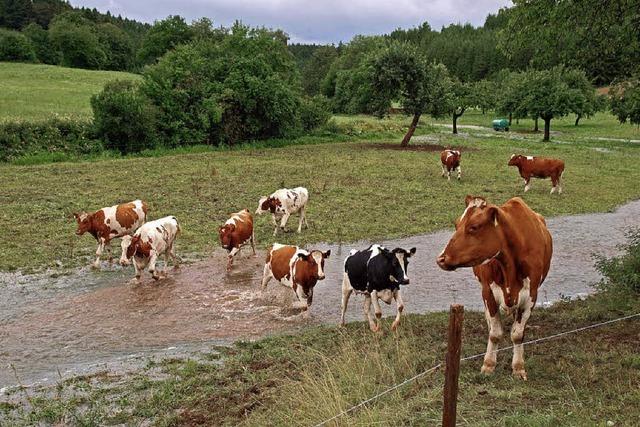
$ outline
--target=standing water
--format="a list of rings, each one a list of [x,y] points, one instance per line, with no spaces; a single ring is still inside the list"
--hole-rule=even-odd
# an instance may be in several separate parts
[[[184,354],[216,344],[226,344],[239,339],[253,339],[279,332],[298,330],[306,325],[324,323],[337,324],[339,320],[343,261],[351,249],[361,249],[369,246],[368,241],[345,245],[311,244],[313,248],[333,250],[325,265],[326,279],[317,284],[308,320],[292,309],[293,292],[272,280],[266,292],[260,290],[264,252],[253,258],[248,250],[235,260],[232,273],[225,273],[226,255],[220,251],[210,258],[169,272],[168,278],[153,282],[147,273],[141,285],[131,284],[132,271],[114,266],[98,273],[83,267],[64,276],[54,278],[43,275],[23,276],[9,273],[0,275],[0,387],[57,379],[80,372],[87,367],[109,366],[133,355],[167,355],[180,348]],[[593,292],[591,285],[601,278],[593,266],[592,253],[612,256],[623,239],[625,230],[638,224],[640,200],[619,208],[615,213],[581,215],[552,218],[547,221],[554,240],[554,254],[550,273],[539,292],[539,306],[556,301],[562,297]],[[469,268],[447,273],[435,265],[435,258],[451,236],[451,230],[381,242],[388,247],[418,248],[409,265],[410,285],[403,288],[406,311],[416,313],[445,310],[452,302],[462,303],[469,309],[482,309],[479,286]],[[347,321],[362,320],[362,296],[353,295],[347,313]],[[392,306],[383,310],[390,315],[396,307]]]

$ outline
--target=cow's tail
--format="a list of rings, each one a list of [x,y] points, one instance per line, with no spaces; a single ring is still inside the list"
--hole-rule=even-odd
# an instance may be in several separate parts
[[[172,217],[176,223],[176,236],[180,235],[182,231],[180,224],[175,216]]]

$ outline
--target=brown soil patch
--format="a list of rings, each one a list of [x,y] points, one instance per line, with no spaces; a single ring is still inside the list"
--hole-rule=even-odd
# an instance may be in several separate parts
[[[459,150],[463,152],[478,151],[476,148],[444,146],[439,144],[409,144],[408,146],[404,147],[396,143],[363,143],[358,145],[359,148],[367,149],[384,150],[409,151],[430,152],[440,152],[446,149],[452,149]]]

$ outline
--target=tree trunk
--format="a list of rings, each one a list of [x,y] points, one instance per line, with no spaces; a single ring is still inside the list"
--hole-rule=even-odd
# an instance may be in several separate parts
[[[459,113],[455,110],[454,109],[453,116],[453,134],[457,134],[457,119],[464,114],[465,110],[464,108],[460,110],[460,113]]]
[[[550,124],[551,118],[544,118],[544,133],[543,142],[548,142],[550,139]]]
[[[482,108],[482,115],[485,115],[485,108]]]
[[[534,123],[534,132],[538,132],[539,130],[538,121],[539,117],[536,117]]]
[[[579,122],[580,118],[581,120],[581,115],[578,114],[576,117],[575,124],[575,126],[578,126]]]
[[[409,145],[408,144],[416,129],[421,115],[420,113],[416,113],[413,117],[411,124],[401,143],[401,146],[405,147]]]
[[[512,114],[510,111],[509,116],[509,126],[513,125],[512,124]]]

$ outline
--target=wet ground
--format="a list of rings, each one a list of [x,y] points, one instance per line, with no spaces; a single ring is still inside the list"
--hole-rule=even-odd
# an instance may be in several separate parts
[[[0,388],[20,384],[55,381],[59,378],[106,367],[111,369],[134,364],[143,364],[148,356],[182,356],[210,348],[212,344],[226,344],[239,339],[252,339],[278,332],[298,330],[314,323],[338,323],[340,312],[340,291],[343,258],[354,248],[365,248],[368,241],[339,246],[319,244],[313,248],[332,249],[332,254],[325,266],[327,278],[316,286],[310,318],[305,318],[292,308],[293,292],[272,281],[266,292],[259,291],[264,253],[252,258],[246,249],[228,275],[225,271],[225,255],[221,251],[208,259],[184,266],[180,271],[169,271],[168,278],[155,282],[147,275],[141,285],[131,285],[132,270],[104,264],[104,271],[97,272],[84,268],[59,277],[7,274],[0,275]],[[545,306],[565,296],[572,297],[594,291],[590,285],[601,279],[593,266],[592,254],[615,255],[627,228],[640,225],[640,201],[634,201],[611,213],[549,218],[548,224],[554,239],[554,255],[550,273],[539,294],[539,304]],[[410,285],[402,289],[407,311],[417,313],[444,310],[453,302],[463,303],[469,309],[482,309],[478,286],[470,271],[444,272],[436,266],[434,259],[451,235],[451,230],[383,242],[388,247],[418,247],[409,267]],[[352,296],[347,316],[349,321],[362,320],[362,296]],[[383,307],[385,315],[393,314],[394,306]]]

